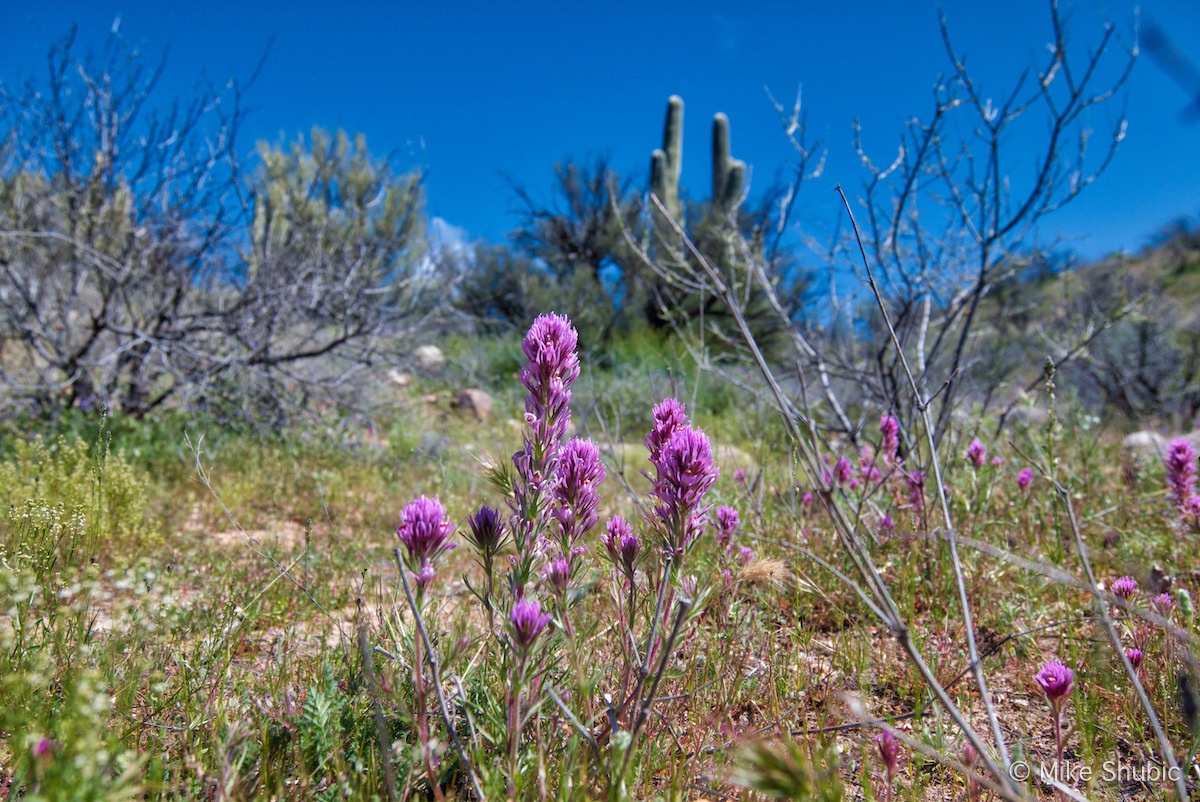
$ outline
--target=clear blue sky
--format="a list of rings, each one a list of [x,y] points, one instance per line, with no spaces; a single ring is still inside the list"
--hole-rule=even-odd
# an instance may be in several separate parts
[[[249,74],[269,39],[275,39],[268,63],[250,98],[254,109],[244,129],[243,147],[306,131],[313,125],[364,132],[376,153],[395,152],[399,165],[426,168],[429,212],[474,237],[500,240],[515,223],[513,194],[499,173],[509,174],[538,194],[548,194],[555,160],[607,151],[618,169],[646,176],[650,151],[659,144],[666,97],[675,92],[686,99],[684,184],[707,193],[709,120],[719,110],[731,116],[734,154],[751,164],[756,188],[762,189],[791,153],[763,87],[789,101],[802,83],[811,132],[831,148],[824,178],[805,190],[796,220],[818,230],[836,209],[835,183],[857,188],[862,176],[851,147],[851,119],[859,117],[880,160],[891,156],[904,119],[928,114],[932,81],[947,67],[938,32],[937,8],[944,9],[959,48],[998,97],[1032,56],[1042,61],[1050,34],[1046,0],[985,0],[732,3],[441,2],[353,4],[306,2],[277,3],[7,0],[0,11],[0,79],[43,70],[46,46],[76,22],[83,40],[99,42],[119,16],[121,35],[153,54],[172,47],[162,95],[186,92],[201,73],[217,80]],[[1050,219],[1044,233],[1079,238],[1071,244],[1087,256],[1142,245],[1148,234],[1175,216],[1200,212],[1200,125],[1182,125],[1177,116],[1188,96],[1146,57],[1141,59],[1128,90],[1129,135],[1110,171],[1072,206]],[[1134,20],[1131,0],[1063,1],[1075,45],[1094,43],[1106,18],[1128,37]],[[1180,48],[1200,63],[1200,1],[1146,0],[1141,16],[1164,25]],[[1109,128],[1116,105],[1090,118],[1098,131]]]

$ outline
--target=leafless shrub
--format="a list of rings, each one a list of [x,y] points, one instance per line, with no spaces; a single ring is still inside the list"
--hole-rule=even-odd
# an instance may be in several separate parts
[[[245,171],[235,141],[244,115],[243,92],[254,81],[199,85],[192,96],[160,107],[155,90],[165,62],[150,63],[113,33],[99,50],[80,56],[74,31],[50,48],[45,78],[0,90],[0,341],[9,396],[43,409],[98,399],[138,416],[182,395],[203,396],[220,384],[230,388],[246,381],[298,387],[336,386],[388,346],[414,316],[423,244],[422,188],[416,175],[396,175],[387,164],[370,158],[362,141],[315,132],[312,142],[260,150],[259,169]]]

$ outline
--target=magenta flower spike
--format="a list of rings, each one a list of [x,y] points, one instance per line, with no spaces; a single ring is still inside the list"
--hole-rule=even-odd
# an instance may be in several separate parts
[[[503,525],[499,513],[496,509],[484,505],[472,516],[467,520],[471,533],[471,543],[483,554],[493,554],[499,549],[503,535]]]
[[[687,427],[674,432],[663,445],[656,462],[657,474],[652,494],[657,501],[655,511],[663,527],[668,552],[677,559],[706,526],[708,508],[701,506],[704,494],[713,486],[720,471],[714,464],[711,446],[706,435],[701,431]]]
[[[1032,469],[1028,467],[1024,467],[1018,474],[1016,480],[1019,489],[1023,491],[1028,490],[1034,479],[1034,473]]]
[[[717,508],[715,515],[717,527],[717,539],[722,548],[728,548],[734,531],[737,527],[739,523],[739,514],[735,508],[728,506],[722,506]]]
[[[558,460],[558,479],[554,487],[554,498],[556,505],[553,515],[560,523],[563,549],[569,553],[575,545],[598,521],[597,509],[601,498],[599,487],[605,478],[606,472],[597,447],[590,439],[574,438],[563,447]]]
[[[580,364],[576,351],[578,340],[577,332],[566,317],[551,313],[538,316],[529,329],[521,347],[527,360],[520,373],[519,379],[529,392],[525,411],[544,427],[546,432],[553,435],[545,440],[559,440],[566,429],[569,417],[567,409],[571,395],[569,389],[579,374]]]
[[[1055,710],[1059,710],[1073,689],[1074,671],[1055,658],[1043,665],[1034,678]]]
[[[566,590],[568,584],[570,573],[570,568],[567,561],[561,557],[551,561],[545,570],[544,577],[547,582],[556,593],[561,594]]]
[[[900,427],[897,419],[890,415],[884,414],[880,421],[880,431],[882,438],[881,450],[884,461],[889,464],[895,462],[898,452]]]
[[[510,613],[510,623],[512,627],[514,642],[520,651],[525,652],[531,648],[549,623],[551,619],[551,615],[542,613],[540,603],[535,599],[528,599],[522,598],[515,602]]]
[[[885,767],[890,782],[898,772],[898,761],[900,750],[900,743],[890,731],[882,731],[876,737],[876,743],[880,757]]]
[[[972,440],[967,449],[966,454],[967,458],[974,466],[976,470],[982,467],[986,464],[988,457],[988,453],[987,449],[981,441],[976,438]]]
[[[627,574],[631,577],[633,576],[636,562],[639,553],[641,549],[641,543],[639,538],[636,534],[631,532],[622,536],[619,542],[619,553],[622,566]]]
[[[657,467],[659,457],[663,447],[674,433],[686,428],[690,428],[690,422],[686,414],[686,406],[674,398],[668,398],[653,407],[653,416],[654,422],[650,433],[646,435],[644,442],[650,453],[649,461]]]
[[[1135,670],[1138,670],[1142,664],[1144,659],[1144,650],[1134,647],[1128,647],[1126,650],[1126,655],[1130,663]]]
[[[1124,576],[1112,581],[1110,590],[1117,596],[1125,600],[1129,599],[1138,591],[1138,583],[1132,576]]]
[[[839,485],[845,485],[850,483],[853,477],[853,467],[851,462],[847,457],[843,456],[836,461],[834,468],[834,475]]]
[[[424,589],[433,581],[434,572],[432,561],[443,553],[457,547],[448,537],[454,528],[438,498],[432,499],[422,496],[403,507],[397,535],[406,551],[406,564],[413,573],[419,588]]]
[[[522,344],[525,361],[518,377],[528,392],[525,404],[525,425],[522,448],[511,458],[518,474],[509,503],[513,513],[510,531],[526,571],[548,503],[548,496],[557,479],[557,462],[561,442],[570,424],[570,388],[579,375],[580,365],[576,350],[578,342],[577,332],[566,317],[551,313],[538,316],[530,327]]]
[[[1151,599],[1151,605],[1156,612],[1165,617],[1169,615],[1175,604],[1174,600],[1170,594],[1165,592],[1156,596]]]
[[[1167,481],[1175,506],[1181,508],[1194,496],[1197,479],[1197,451],[1187,438],[1176,438],[1169,443],[1165,458],[1167,473]]]

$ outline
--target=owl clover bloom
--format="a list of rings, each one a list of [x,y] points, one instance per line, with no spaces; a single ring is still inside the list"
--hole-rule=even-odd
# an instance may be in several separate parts
[[[1178,438],[1171,441],[1168,447],[1165,459],[1167,470],[1167,480],[1175,506],[1181,508],[1194,496],[1197,479],[1197,451],[1187,438]]]
[[[646,439],[656,473],[652,495],[657,502],[655,510],[664,539],[667,554],[677,560],[701,532],[708,521],[707,515],[710,508],[703,505],[703,497],[716,481],[719,471],[714,462],[711,446],[707,437],[701,430],[692,428],[685,415],[683,405],[673,399],[668,399],[655,408],[655,428]]]
[[[885,414],[880,419],[880,431],[882,438],[881,455],[885,463],[891,464],[896,460],[899,447],[899,435],[900,429],[898,420],[893,416]]]
[[[419,589],[424,589],[434,580],[435,572],[432,562],[439,555],[457,546],[448,539],[453,527],[438,497],[432,499],[422,496],[403,507],[397,535],[405,549],[405,563],[416,579]]]
[[[1043,665],[1034,678],[1043,691],[1054,710],[1058,712],[1073,689],[1074,671],[1055,658]]]

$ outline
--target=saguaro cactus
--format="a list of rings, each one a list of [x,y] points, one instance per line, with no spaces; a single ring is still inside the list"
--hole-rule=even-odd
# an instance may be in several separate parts
[[[651,161],[651,189],[675,219],[682,221],[682,207],[679,196],[679,183],[682,161],[683,127],[683,100],[674,94],[669,98],[664,126],[662,147],[653,151]],[[732,208],[741,196],[746,166],[744,162],[731,157],[729,119],[723,112],[714,115],[712,133],[712,176],[711,207],[714,213],[723,213]]]
[[[669,97],[664,127],[662,148],[653,150],[651,162],[651,190],[662,202],[665,207],[676,220],[681,220],[682,212],[679,196],[679,181],[681,169],[683,133],[683,99],[676,95]]]
[[[729,119],[724,113],[717,113],[713,118],[712,139],[712,204],[715,211],[724,212],[733,207],[741,197],[746,165],[743,161],[731,158]]]

